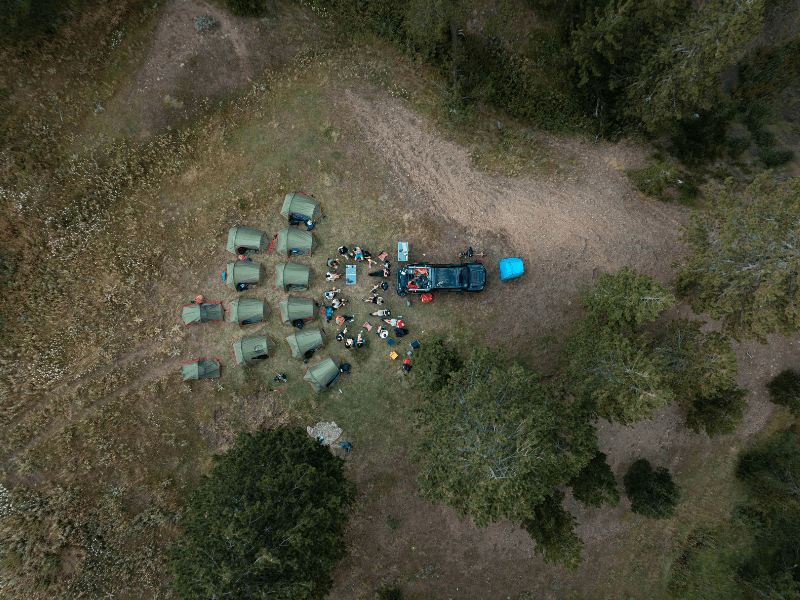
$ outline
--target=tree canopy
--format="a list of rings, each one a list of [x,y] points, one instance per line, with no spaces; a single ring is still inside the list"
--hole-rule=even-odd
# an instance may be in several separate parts
[[[540,382],[540,376],[518,365],[505,366],[503,355],[486,349],[476,350],[461,370],[453,374],[448,385],[437,393],[421,398],[413,410],[418,438],[414,448],[414,459],[423,464],[419,480],[421,497],[432,502],[441,502],[471,516],[479,528],[504,517],[523,526],[539,541],[537,530],[527,527],[537,519],[537,508],[553,496],[555,487],[576,475],[597,451],[596,431],[569,402],[563,390]]]
[[[692,246],[692,252],[682,260],[678,272],[678,290],[696,313],[706,312],[715,319],[722,319],[726,332],[736,340],[755,339],[766,344],[766,335],[777,331],[789,337],[800,329],[800,304],[798,277],[800,270],[800,179],[796,177],[781,183],[770,179],[768,172],[759,175],[741,196],[736,191],[737,183],[731,178],[713,194],[713,201],[705,208],[692,213],[689,226],[682,230],[681,240]]]
[[[631,502],[631,511],[649,517],[659,519],[674,516],[679,497],[679,487],[674,482],[667,468],[660,467],[654,471],[647,459],[639,459],[630,466],[623,479],[626,494]]]
[[[213,466],[190,498],[182,524],[182,537],[170,550],[171,568],[175,576],[173,584],[183,598],[206,598],[213,597],[299,599],[322,598],[331,587],[330,573],[345,553],[340,541],[348,520],[345,510],[355,501],[355,485],[343,477],[343,459],[336,457],[299,427],[258,430],[255,434],[241,433],[227,454],[213,456]]]
[[[619,504],[620,496],[613,472],[607,462],[607,455],[599,451],[594,457],[569,483],[572,488],[574,498],[588,506],[599,508],[605,503],[613,507]]]

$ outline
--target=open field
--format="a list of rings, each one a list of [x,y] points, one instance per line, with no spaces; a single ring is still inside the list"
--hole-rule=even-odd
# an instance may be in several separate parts
[[[749,411],[739,433],[711,441],[682,428],[680,410],[671,406],[633,429],[601,423],[600,446],[618,477],[640,455],[671,469],[685,493],[677,519],[655,524],[631,513],[625,499],[617,509],[588,509],[569,498],[566,505],[579,519],[585,560],[577,574],[545,564],[533,554],[534,541],[519,527],[503,522],[479,531],[454,511],[425,503],[415,496],[417,468],[407,462],[411,435],[406,411],[414,403],[414,387],[373,332],[363,350],[348,352],[333,339],[337,328],[318,317],[329,338],[311,362],[332,354],[350,361],[354,372],[328,394],[315,395],[302,379],[305,368],[282,340],[294,330],[280,322],[278,303],[286,296],[272,284],[277,253],[253,257],[268,267],[264,285],[243,295],[267,299],[272,311],[266,323],[241,329],[226,322],[184,327],[180,308],[199,293],[226,306],[238,296],[222,282],[228,228],[244,224],[273,234],[287,225],[279,212],[285,193],[299,189],[314,194],[328,216],[312,231],[319,246],[313,257],[293,259],[312,266],[316,283],[307,295],[321,302],[326,262],[340,244],[388,251],[394,269],[396,241],[409,241],[412,260],[452,261],[468,246],[487,252],[488,288],[478,296],[440,296],[428,306],[396,297],[392,276],[386,304],[411,330],[408,341],[438,333],[464,350],[475,345],[505,346],[512,356],[550,376],[558,376],[560,342],[578,316],[577,287],[627,265],[671,287],[675,278],[670,263],[685,251],[676,236],[689,211],[642,197],[622,174],[643,165],[648,149],[541,134],[490,113],[465,130],[451,131],[427,70],[378,41],[344,47],[332,42],[325,20],[310,10],[280,6],[265,20],[234,19],[213,3],[174,1],[119,35],[101,80],[103,110],[82,102],[56,137],[62,168],[41,181],[3,149],[2,220],[12,233],[0,241],[6,278],[23,283],[8,290],[0,384],[0,484],[12,491],[28,486],[40,500],[21,534],[40,550],[23,560],[5,556],[0,582],[10,597],[169,597],[163,569],[165,545],[177,535],[185,499],[215,453],[226,450],[238,430],[335,420],[355,449],[344,456],[360,497],[346,537],[349,554],[335,572],[331,599],[370,598],[382,586],[398,585],[408,598],[666,598],[670,566],[694,528],[722,523],[739,499],[731,475],[736,452],[766,425],[788,419],[767,401],[764,383],[787,366],[800,367],[795,340],[772,336],[769,345],[736,344],[740,367],[739,385],[752,391]],[[230,346],[242,335],[268,334],[279,345],[275,357],[254,368],[236,367]],[[360,301],[375,280],[360,265],[357,286],[342,286],[356,334],[370,311]],[[179,364],[200,357],[218,357],[223,366],[221,379],[182,383]],[[522,279],[500,283],[497,257],[523,257],[527,272]],[[205,12],[219,18],[221,27],[206,35],[194,31],[194,18]],[[13,91],[15,102],[28,89],[47,96],[47,83],[32,77]],[[701,318],[680,304],[668,316]],[[289,375],[274,393],[273,370]]]

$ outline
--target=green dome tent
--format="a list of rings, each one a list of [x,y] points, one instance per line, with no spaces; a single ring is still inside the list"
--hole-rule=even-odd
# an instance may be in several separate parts
[[[303,358],[306,351],[315,351],[324,346],[325,338],[325,333],[320,329],[305,329],[296,332],[285,338],[290,347],[293,358]]]
[[[268,243],[266,233],[249,227],[240,226],[231,228],[229,234],[227,248],[232,254],[249,256],[249,255],[261,252],[267,247]]]
[[[280,212],[287,220],[297,219],[303,221],[316,221],[321,215],[321,205],[307,195],[301,192],[294,192],[286,195],[283,206]]]
[[[310,267],[289,261],[285,263],[281,263],[276,266],[275,281],[276,286],[284,292],[299,291],[305,291],[311,286],[313,279],[313,275]]]
[[[261,336],[259,337],[246,337],[233,344],[233,348],[236,361],[238,365],[255,364],[268,358],[273,355],[276,345],[269,336]]]
[[[220,321],[224,319],[224,311],[221,302],[206,302],[199,304],[184,305],[182,314],[185,324],[194,324]]]
[[[300,319],[305,321],[309,321],[314,319],[318,310],[316,304],[312,299],[306,298],[289,297],[280,303],[281,318],[284,324],[292,324],[295,320]]]
[[[182,364],[182,371],[183,381],[207,378],[215,378],[220,376],[220,364],[218,359],[209,359],[206,358],[193,360]]]
[[[240,325],[248,325],[265,321],[270,312],[270,309],[266,301],[262,300],[247,298],[243,298],[231,302],[230,315],[230,322]]]
[[[294,255],[311,255],[316,247],[316,243],[311,233],[307,231],[302,231],[292,228],[281,230],[278,234],[276,246],[276,251],[285,256],[290,257]]]
[[[308,368],[306,373],[303,378],[317,393],[327,391],[336,381],[340,374],[339,368],[343,364],[341,360],[335,357],[329,357]]]
[[[227,286],[237,291],[243,291],[252,285],[258,285],[260,281],[265,275],[265,269],[263,264],[239,260],[227,265],[225,280]],[[244,290],[236,288],[241,284],[245,284]]]

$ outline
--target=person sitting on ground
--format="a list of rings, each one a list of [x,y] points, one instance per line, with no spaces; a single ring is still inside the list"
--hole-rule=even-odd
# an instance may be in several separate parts
[[[332,306],[334,310],[336,310],[343,307],[347,304],[347,300],[343,298],[339,299],[340,298],[334,298],[332,302]]]
[[[344,363],[340,368],[340,373],[347,374],[351,374],[351,365],[348,363]]]
[[[408,334],[408,330],[404,328],[397,327],[394,329],[396,337],[403,337]]]
[[[343,330],[337,333],[335,339],[340,342],[344,340],[348,330],[346,325]]]
[[[365,343],[363,336],[362,337],[363,330],[358,333],[356,341],[356,347],[359,348],[363,347]]]
[[[396,318],[391,318],[389,319],[384,319],[384,322],[388,323],[391,327],[398,327],[402,328],[404,326],[404,322],[402,319]]]
[[[292,323],[295,328],[302,329],[304,326],[304,320],[302,319],[295,319]]]
[[[359,246],[355,246],[355,247],[352,253],[352,257],[358,262],[362,262],[364,259],[363,251]]]
[[[307,364],[309,359],[310,360],[313,356],[314,352],[313,350],[307,350],[304,354],[303,358],[304,358],[303,364]]]
[[[341,277],[341,276],[342,275],[334,273],[328,272],[326,274],[326,280],[329,281],[334,281]]]
[[[376,284],[371,288],[370,293],[376,293],[378,289],[387,290],[388,288],[388,283],[384,281],[382,283]]]
[[[373,296],[373,297],[365,299],[361,299],[366,303],[371,303],[375,304],[380,305],[384,303],[384,299],[382,297],[378,296]]]
[[[354,315],[342,315],[342,317],[345,321],[350,322],[354,321]]]
[[[277,374],[274,379],[275,382],[286,382],[287,380],[287,378],[285,374]]]
[[[336,294],[341,292],[341,290],[335,287],[334,286],[331,290],[327,291],[324,292],[324,296],[326,300],[333,300],[336,295]]]
[[[349,253],[349,251],[347,247],[345,246],[340,246],[338,249],[339,254],[343,256],[347,256]]]
[[[332,271],[337,269],[339,265],[339,260],[330,258],[328,259],[327,260],[327,264],[328,268],[332,270]]]
[[[246,291],[248,288],[249,287],[247,283],[240,283],[236,285],[236,290],[240,292]]]
[[[382,309],[371,313],[373,316],[386,317],[390,316],[392,312],[388,309]]]
[[[377,330],[377,334],[383,339],[387,338],[389,336],[389,332],[388,329],[381,325],[382,326],[379,326]]]
[[[350,349],[356,348],[355,347],[355,341],[352,337],[348,337],[345,341],[345,348]]]

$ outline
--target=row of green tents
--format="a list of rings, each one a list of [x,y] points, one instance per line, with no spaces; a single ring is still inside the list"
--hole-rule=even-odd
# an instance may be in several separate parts
[[[241,326],[264,322],[270,313],[270,309],[266,301],[261,299],[241,298],[231,302],[230,313],[230,322]],[[318,307],[314,300],[309,298],[288,297],[279,304],[281,315],[281,319],[284,324],[292,324],[297,320],[310,321],[315,319],[318,312]],[[190,304],[183,307],[183,319],[186,325],[222,321],[224,317],[222,302],[205,302],[201,304]]]
[[[313,274],[310,267],[287,261],[276,266],[275,279],[275,285],[286,292],[293,291],[305,291],[310,287],[313,281]],[[265,275],[265,268],[263,264],[242,260],[227,264],[225,283],[232,289],[236,291],[245,291],[238,288],[241,284],[258,286]]]
[[[329,390],[336,382],[341,372],[342,361],[335,357],[329,357],[309,367],[303,378],[317,393]],[[215,378],[220,376],[221,367],[218,359],[211,359],[206,358],[182,363],[182,375],[184,381],[208,378]],[[256,358],[265,355],[271,342],[274,349],[273,341],[266,336],[267,343],[259,338],[249,338],[246,346],[242,346],[252,352],[257,352]],[[236,343],[241,344],[246,340]],[[244,348],[239,350],[244,353]],[[251,340],[260,340],[256,342]],[[236,344],[234,348],[236,352]]]

